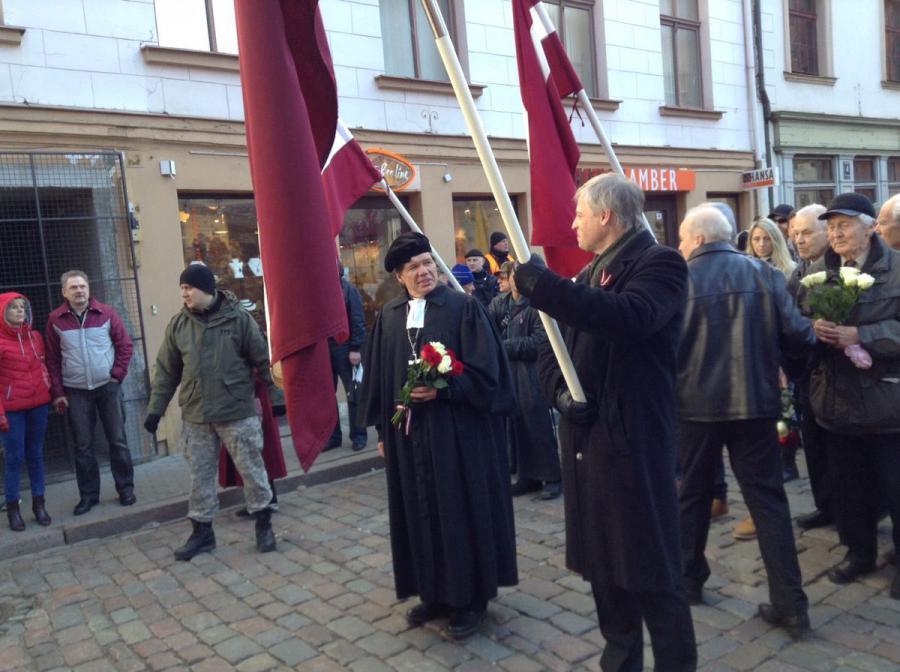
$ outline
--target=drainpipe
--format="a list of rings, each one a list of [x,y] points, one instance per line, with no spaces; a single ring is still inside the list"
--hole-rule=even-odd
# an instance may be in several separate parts
[[[765,83],[761,24],[761,0],[752,0],[753,14],[752,18],[753,40],[755,55],[756,84],[757,94],[762,105],[765,156],[767,165],[771,167],[773,162],[770,133],[771,111],[771,104],[766,90]],[[767,202],[760,214],[768,213],[774,202],[774,189],[770,187],[766,190]]]
[[[756,83],[757,77],[756,62],[754,46],[755,42],[753,27],[753,0],[742,0],[745,68],[745,80],[747,99],[747,105],[751,147],[754,158],[754,168],[760,168],[764,165],[762,157],[763,149],[760,143],[760,128],[759,109],[757,104]],[[765,206],[765,195],[762,189],[754,189],[753,194],[753,216],[766,213]]]

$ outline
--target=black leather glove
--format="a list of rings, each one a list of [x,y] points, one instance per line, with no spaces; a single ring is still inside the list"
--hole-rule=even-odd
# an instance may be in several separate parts
[[[592,425],[597,415],[595,406],[590,401],[586,402],[579,402],[574,400],[567,386],[563,385],[557,389],[555,403],[557,410],[575,424],[584,425]]]
[[[155,434],[158,427],[161,416],[157,414],[149,413],[144,422],[144,427],[150,434]]]
[[[531,296],[539,279],[548,269],[543,259],[538,255],[534,254],[528,262],[517,265],[514,274],[514,282],[519,293],[527,297]]]
[[[273,417],[281,417],[286,415],[286,404],[273,404],[272,407],[272,411]]]

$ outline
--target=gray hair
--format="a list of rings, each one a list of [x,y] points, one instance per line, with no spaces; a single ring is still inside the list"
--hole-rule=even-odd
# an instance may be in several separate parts
[[[876,219],[864,213],[860,213],[860,214],[856,216],[856,219],[862,223],[865,227],[870,229],[874,227],[877,223]]]
[[[886,202],[886,204],[891,204],[890,211],[893,222],[892,223],[896,225],[900,225],[900,194],[895,194],[889,198]]]
[[[615,173],[606,173],[592,178],[577,189],[575,196],[577,201],[583,196],[593,212],[607,210],[612,212],[625,230],[638,230],[644,227],[643,219],[644,193],[637,184]]]
[[[792,221],[797,218],[808,218],[821,229],[827,228],[826,220],[820,220],[819,216],[828,210],[825,205],[814,203],[803,207],[795,211],[791,219]]]
[[[732,225],[716,204],[708,203],[690,209],[686,214],[683,223],[692,235],[702,235],[705,243],[730,241],[732,237]]]
[[[62,288],[65,288],[68,280],[75,277],[79,277],[84,279],[85,283],[89,284],[89,280],[88,275],[83,271],[75,269],[66,272],[62,274],[60,281]]]
[[[695,208],[704,208],[709,207],[717,209],[726,219],[731,227],[732,235],[736,235],[737,233],[736,217],[732,209],[728,204],[721,202],[716,202],[708,201],[701,204]]]

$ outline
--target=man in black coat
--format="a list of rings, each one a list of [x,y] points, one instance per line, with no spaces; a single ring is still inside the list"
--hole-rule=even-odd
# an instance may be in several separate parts
[[[343,269],[338,261],[339,275],[349,328],[349,339],[342,343],[336,342],[333,338],[329,340],[329,346],[335,391],[339,379],[343,385],[348,405],[348,427],[353,450],[358,451],[365,448],[367,441],[366,427],[357,425],[357,391],[354,382],[354,369],[361,365],[361,351],[365,344],[366,328],[363,307],[359,292],[344,276]],[[339,416],[333,432],[325,451],[342,446],[342,433]]]
[[[367,347],[361,411],[364,424],[376,426],[387,474],[391,545],[397,598],[418,595],[422,602],[406,614],[411,626],[449,615],[446,635],[459,640],[476,632],[489,600],[496,597],[498,587],[517,584],[515,533],[503,428],[494,418],[514,410],[513,383],[499,337],[485,310],[471,297],[437,283],[437,270],[428,239],[418,232],[399,235],[385,257],[385,270],[394,274],[404,289],[403,294],[388,302],[377,317]],[[455,353],[464,368],[462,374],[445,379],[449,386],[440,390],[422,385],[413,388],[409,423],[391,424],[401,387],[407,382],[409,365],[429,342],[438,342]]]
[[[658,245],[642,223],[643,193],[635,184],[613,173],[592,178],[578,190],[574,228],[580,247],[597,255],[573,282],[546,269],[537,257],[518,268],[515,279],[518,290],[531,299],[531,305],[558,319],[564,327],[565,341],[588,399],[586,404],[573,401],[550,350],[542,351],[541,378],[544,393],[561,412],[560,434],[567,535],[567,566],[591,582],[601,631],[607,643],[600,662],[603,671],[639,671],[643,664],[642,620],[648,627],[657,671],[696,670],[697,656],[690,610],[682,588],[675,476],[675,391],[676,347],[683,314],[687,271],[684,261],[674,250]]]
[[[779,365],[784,353],[803,358],[815,341],[810,322],[801,315],[787,290],[784,276],[769,265],[742,254],[731,246],[731,227],[720,211],[705,205],[689,211],[680,228],[680,250],[689,263],[689,292],[678,358],[678,389],[679,435],[683,473],[680,497],[685,589],[690,600],[698,605],[702,600],[702,586],[711,574],[704,554],[709,527],[715,465],[723,444],[727,447],[733,469],[755,526],[769,583],[771,604],[760,604],[759,612],[764,621],[785,627],[792,636],[799,637],[809,629],[808,602],[802,587],[788,504],[783,485],[781,453],[775,424],[780,414]]]
[[[465,259],[466,264],[472,273],[474,278],[474,288],[472,294],[486,308],[499,293],[499,281],[493,274],[489,272],[487,261],[483,253],[477,249],[473,249],[466,252]]]

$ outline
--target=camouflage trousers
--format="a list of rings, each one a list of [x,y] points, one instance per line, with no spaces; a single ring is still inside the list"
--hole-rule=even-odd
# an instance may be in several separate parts
[[[201,424],[184,421],[182,438],[185,455],[191,471],[192,484],[188,517],[199,522],[211,522],[218,509],[218,470],[220,446],[224,445],[243,480],[247,509],[252,514],[269,506],[272,494],[262,456],[263,438],[259,417],[254,416],[236,421]]]

